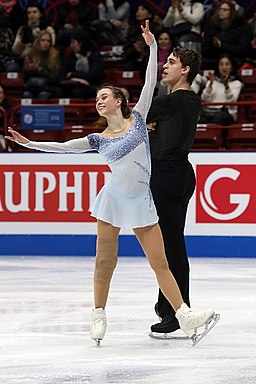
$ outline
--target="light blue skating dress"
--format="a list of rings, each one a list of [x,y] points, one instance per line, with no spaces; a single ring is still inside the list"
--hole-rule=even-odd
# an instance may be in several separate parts
[[[31,141],[24,146],[48,152],[70,152],[81,153],[91,150],[97,150],[105,159],[111,170],[111,176],[109,180],[103,187],[97,196],[90,210],[93,217],[109,223],[116,227],[125,228],[137,228],[152,225],[158,222],[158,218],[150,189],[150,180],[151,168],[149,142],[147,128],[145,122],[147,114],[151,104],[154,89],[156,84],[157,64],[157,47],[156,42],[150,46],[150,57],[146,73],[145,84],[142,90],[139,100],[133,109],[133,124],[123,135],[112,137],[104,137],[97,133],[90,134],[83,138],[71,140],[64,143],[48,142],[35,142]]]

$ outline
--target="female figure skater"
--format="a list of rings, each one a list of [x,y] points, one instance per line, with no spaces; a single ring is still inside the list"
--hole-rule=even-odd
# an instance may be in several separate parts
[[[141,245],[156,276],[160,288],[173,307],[181,328],[192,340],[195,345],[216,323],[218,315],[211,309],[196,314],[184,303],[176,282],[168,267],[161,233],[158,223],[158,219],[150,188],[150,157],[148,135],[145,121],[151,102],[157,78],[157,45],[154,37],[149,30],[149,22],[146,20],[145,27],[142,25],[143,37],[146,43],[150,48],[150,57],[147,69],[145,83],[138,102],[131,112],[127,105],[127,101],[121,89],[113,86],[105,85],[98,91],[96,99],[96,109],[100,115],[106,117],[108,124],[107,128],[101,133],[93,133],[83,138],[71,140],[64,143],[50,142],[38,142],[30,141],[10,128],[11,136],[5,137],[29,148],[50,152],[71,152],[80,153],[95,149],[104,156],[112,172],[111,180],[105,184],[98,195],[91,209],[92,216],[97,217],[97,245],[94,278],[94,286],[95,308],[92,313],[91,332],[91,337],[98,345],[105,335],[107,323],[105,309],[111,280],[117,261],[118,238],[121,227],[128,227],[132,228]],[[197,328],[202,326],[206,327],[202,334],[196,335]]]

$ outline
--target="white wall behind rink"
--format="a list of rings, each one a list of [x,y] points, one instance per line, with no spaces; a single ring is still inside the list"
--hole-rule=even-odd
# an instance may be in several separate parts
[[[103,158],[97,153],[79,154],[11,153],[6,154],[2,153],[0,157],[0,230],[2,234],[96,234],[96,223],[90,216],[88,209],[99,189],[109,177],[109,172]],[[216,153],[190,153],[190,159],[196,172],[197,180],[197,189],[190,203],[186,228],[186,235],[191,236],[256,236],[256,153]],[[123,235],[133,233],[128,231],[122,231]]]

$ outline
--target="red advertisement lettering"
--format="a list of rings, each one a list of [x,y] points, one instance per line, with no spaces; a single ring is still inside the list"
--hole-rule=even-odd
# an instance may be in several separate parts
[[[7,222],[13,221],[18,222],[26,221],[31,222],[92,222],[96,220],[90,216],[89,208],[99,191],[105,183],[110,174],[108,166],[104,165],[48,165],[0,165],[0,222]]]

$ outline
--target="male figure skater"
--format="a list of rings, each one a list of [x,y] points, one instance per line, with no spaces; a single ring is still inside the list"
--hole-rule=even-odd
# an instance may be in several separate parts
[[[187,210],[189,201],[195,189],[195,175],[191,164],[187,158],[194,139],[201,106],[200,98],[189,87],[200,69],[201,57],[197,52],[180,47],[176,47],[168,58],[166,63],[163,67],[164,82],[170,86],[171,94],[154,97],[147,119],[151,128],[150,139],[152,162],[151,187],[159,218],[159,222],[164,240],[166,254],[170,269],[175,277],[185,302],[189,306],[189,265],[184,236],[184,230]],[[168,333],[173,332],[180,328],[173,309],[160,290],[158,300],[155,306],[156,313],[162,319],[160,323],[150,326],[153,333]]]

